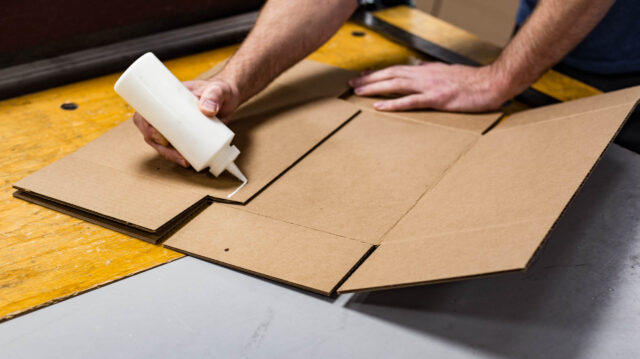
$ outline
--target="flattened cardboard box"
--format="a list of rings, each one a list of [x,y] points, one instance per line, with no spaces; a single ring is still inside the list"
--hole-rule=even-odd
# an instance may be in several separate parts
[[[500,114],[467,115],[426,111],[386,114],[371,111],[369,99],[336,99],[353,73],[307,61],[293,68],[239,112],[234,128],[241,153],[239,165],[248,175],[251,183],[231,199],[236,203],[222,203],[238,184],[228,177],[217,178],[177,167],[160,159],[144,143],[129,121],[74,153],[16,183],[17,195],[148,240],[158,240],[171,235],[164,245],[195,256],[325,294],[396,287],[524,269],[640,97],[640,87],[518,113],[484,134]]]

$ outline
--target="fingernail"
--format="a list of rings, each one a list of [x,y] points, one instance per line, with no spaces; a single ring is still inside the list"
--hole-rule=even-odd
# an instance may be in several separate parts
[[[379,110],[384,108],[385,106],[383,102],[377,102],[373,104],[374,108]]]
[[[218,111],[218,104],[215,102],[211,100],[208,99],[204,101],[203,108],[208,111],[213,113],[217,113]]]
[[[362,90],[361,88],[355,88],[354,91],[356,94],[361,94]]]
[[[350,86],[354,87],[356,83],[355,79],[351,79],[353,80],[349,80],[348,83]]]
[[[181,159],[180,161],[180,165],[186,168],[190,166],[189,165],[188,163],[185,159]]]

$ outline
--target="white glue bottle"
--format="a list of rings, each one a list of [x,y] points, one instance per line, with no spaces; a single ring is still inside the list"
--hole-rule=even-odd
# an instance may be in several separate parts
[[[235,134],[225,124],[215,117],[209,118],[200,111],[198,99],[171,73],[153,53],[149,52],[140,57],[123,73],[114,86],[115,91],[137,111],[172,144],[181,155],[198,171],[208,167],[210,172],[217,177],[225,169],[243,182],[242,186],[248,182],[246,178],[234,162],[240,152],[236,147],[230,144]]]

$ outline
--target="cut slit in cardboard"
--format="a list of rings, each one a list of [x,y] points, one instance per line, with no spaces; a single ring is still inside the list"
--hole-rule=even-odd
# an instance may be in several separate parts
[[[529,261],[626,118],[640,96],[640,87],[522,112],[512,116],[482,135],[501,116],[497,114],[456,114],[427,111],[387,114],[370,110],[371,100],[349,97],[344,101],[336,98],[346,90],[345,83],[354,73],[304,60],[237,113],[238,120],[232,125],[241,151],[239,166],[248,174],[250,184],[231,199],[237,203],[223,203],[223,199],[238,184],[230,178],[216,178],[176,166],[158,158],[128,121],[72,154],[16,183],[18,196],[153,242],[167,238],[163,245],[185,253],[324,294],[388,288],[483,275],[526,268]]]

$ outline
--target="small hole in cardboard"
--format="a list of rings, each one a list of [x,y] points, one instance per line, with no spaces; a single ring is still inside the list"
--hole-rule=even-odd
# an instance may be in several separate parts
[[[366,33],[362,31],[352,31],[351,35],[355,37],[362,37],[366,35]]]
[[[76,103],[70,102],[66,102],[68,103],[64,103],[59,107],[64,110],[74,110],[78,108],[78,106]]]
[[[229,251],[229,248],[225,248],[224,251],[227,252]]]

